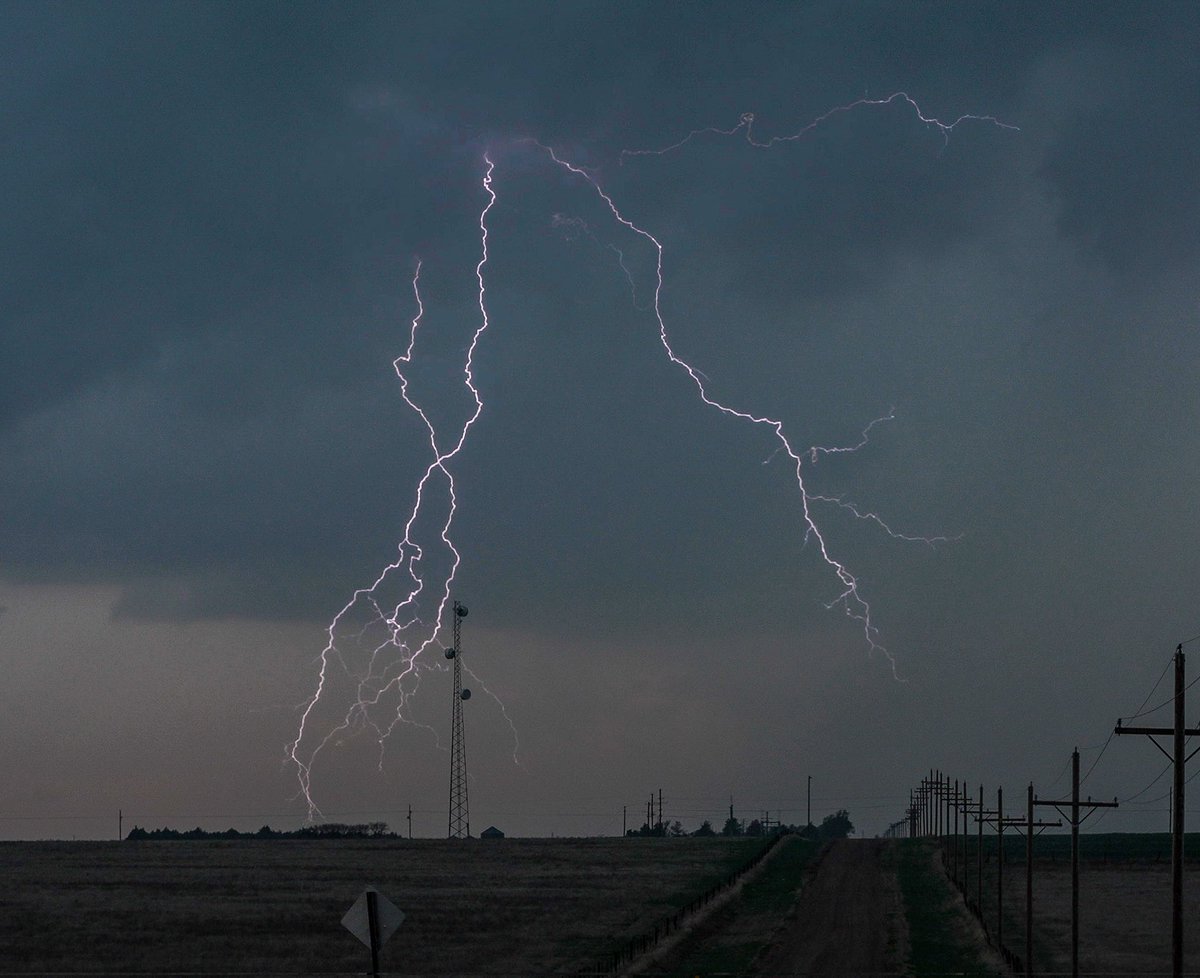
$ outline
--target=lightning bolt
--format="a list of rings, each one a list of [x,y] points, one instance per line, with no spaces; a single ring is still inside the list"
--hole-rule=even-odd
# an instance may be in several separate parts
[[[411,283],[416,307],[405,351],[393,361],[403,401],[424,426],[432,459],[418,482],[396,556],[368,587],[357,590],[326,628],[327,641],[318,658],[318,679],[312,696],[297,708],[301,715],[296,739],[286,748],[286,758],[293,766],[311,819],[322,815],[311,790],[313,766],[321,752],[352,734],[370,731],[378,741],[381,767],[386,740],[401,723],[422,727],[406,711],[425,671],[442,671],[441,663],[420,660],[430,646],[442,647],[439,641],[451,588],[463,558],[450,536],[459,501],[451,466],[483,411],[483,400],[473,374],[479,340],[490,326],[484,273],[489,257],[488,217],[498,198],[493,186],[494,162],[485,153],[482,186],[487,198],[478,218],[481,254],[475,270],[479,319],[466,352],[462,378],[473,404],[465,421],[444,441],[428,414],[411,393],[407,370],[412,364],[424,308],[420,289],[421,263],[415,269]],[[709,376],[675,352],[662,308],[665,250],[660,238],[625,215],[595,174],[537,139],[525,138],[514,142],[532,146],[556,167],[584,184],[598,197],[615,223],[653,248],[654,274],[651,301],[640,306],[637,286],[622,250],[610,245],[629,284],[635,307],[653,315],[663,353],[688,378],[702,404],[731,419],[768,430],[778,445],[766,463],[781,455],[789,460],[797,494],[804,544],[812,543],[837,582],[838,594],[824,606],[841,611],[858,624],[869,651],[885,656],[898,680],[897,661],[883,644],[859,579],[833,550],[814,513],[818,504],[835,507],[899,540],[933,545],[957,538],[942,536],[916,536],[895,531],[881,516],[839,496],[809,491],[804,465],[815,466],[823,456],[859,452],[868,446],[873,428],[895,419],[894,409],[866,424],[857,442],[843,446],[802,446],[785,430],[784,421],[716,397]],[[948,123],[926,114],[908,93],[897,92],[883,99],[862,98],[830,109],[791,134],[756,138],[754,113],[744,113],[735,126],[695,128],[677,141],[657,149],[622,150],[618,161],[675,153],[701,136],[738,137],[760,151],[802,139],[838,115],[861,109],[900,105],[912,111],[919,122],[940,132],[946,143],[957,126],[969,120],[1017,131],[993,116],[965,114]],[[600,243],[583,220],[555,213],[551,224],[569,238],[582,234]],[[425,524],[436,493],[445,507],[444,518],[430,530]],[[498,704],[513,733],[515,762],[519,745],[516,728],[502,702],[481,682],[478,683]],[[350,699],[348,708],[334,707],[335,686]],[[437,572],[435,547],[441,550],[444,567]]]
[[[657,236],[625,216],[593,172],[566,159],[549,146],[531,138],[527,141],[546,154],[555,165],[585,182],[600,199],[616,222],[651,245],[655,256],[654,288],[650,306],[657,325],[660,343],[670,362],[681,369],[692,382],[701,401],[726,416],[769,430],[779,444],[773,456],[783,453],[791,462],[799,499],[804,542],[815,541],[820,555],[840,583],[841,591],[826,607],[830,610],[841,607],[846,615],[859,624],[869,649],[885,656],[895,677],[900,680],[896,659],[880,641],[880,633],[873,620],[871,605],[864,595],[858,577],[834,553],[813,514],[813,503],[825,503],[837,506],[857,518],[875,524],[894,539],[935,545],[953,538],[942,536],[915,536],[897,532],[877,514],[838,497],[811,493],[805,484],[804,454],[815,464],[822,455],[857,452],[867,446],[872,428],[894,418],[894,410],[870,422],[863,430],[858,444],[841,447],[812,446],[799,450],[788,436],[782,420],[729,404],[710,393],[710,379],[673,349],[661,303],[664,286],[664,246]],[[947,144],[952,131],[965,121],[987,122],[999,128],[1017,131],[1017,127],[1003,123],[993,116],[965,114],[948,123],[926,114],[917,102],[904,91],[879,99],[862,98],[830,109],[791,134],[761,140],[754,137],[754,113],[744,112],[735,126],[724,129],[714,126],[693,130],[676,142],[658,149],[622,150],[619,163],[638,156],[664,156],[679,150],[702,134],[729,138],[742,133],[748,145],[763,150],[802,139],[834,117],[865,107],[882,107],[900,103],[912,110],[921,123],[939,130]],[[628,272],[622,257],[622,269]]]
[[[670,362],[680,368],[691,381],[703,403],[729,417],[770,430],[779,443],[779,449],[791,460],[799,495],[806,540],[815,540],[821,556],[840,582],[843,591],[826,607],[842,607],[848,616],[860,623],[864,637],[871,651],[884,654],[898,678],[896,660],[879,640],[879,632],[872,620],[871,606],[862,594],[858,580],[843,562],[834,557],[811,511],[812,498],[805,488],[802,454],[791,443],[780,420],[729,405],[711,395],[705,378],[693,365],[678,355],[671,343],[661,305],[664,282],[664,247],[657,237],[625,216],[590,171],[561,157],[552,147],[532,140],[559,167],[585,181],[599,197],[617,222],[649,243],[655,251],[655,275],[651,306],[657,325],[660,343]]]
[[[311,819],[322,815],[312,793],[312,765],[323,750],[346,734],[369,730],[378,738],[381,765],[385,742],[399,723],[411,723],[404,710],[420,684],[420,656],[436,642],[462,556],[450,536],[458,504],[455,480],[449,464],[463,449],[471,429],[483,412],[483,399],[475,383],[474,366],[479,341],[489,326],[484,272],[489,256],[488,216],[497,199],[493,184],[494,162],[486,155],[482,186],[488,199],[479,216],[481,254],[475,269],[479,318],[466,353],[462,379],[474,406],[449,442],[443,442],[427,412],[411,396],[407,369],[412,363],[419,327],[425,311],[420,291],[420,261],[411,280],[417,312],[411,322],[407,350],[393,361],[404,402],[424,423],[432,458],[418,482],[395,560],[386,565],[369,587],[358,589],[326,628],[327,641],[320,655],[317,688],[303,705],[297,735],[287,750]],[[445,496],[446,514],[436,535],[449,556],[449,565],[433,588],[432,600],[425,599],[427,553],[420,542],[421,520],[429,496],[439,485]],[[350,705],[323,736],[310,732],[317,709],[335,675],[355,688]],[[386,724],[376,717],[385,697],[396,699]],[[364,662],[353,661],[364,643],[369,650]],[[433,616],[421,614],[432,603]]]
[[[769,149],[781,143],[798,141],[836,116],[864,107],[883,107],[899,102],[911,109],[921,123],[938,130],[947,144],[952,131],[963,122],[972,121],[989,123],[1001,129],[1020,131],[1018,127],[1004,123],[990,115],[963,114],[950,123],[943,122],[935,117],[926,115],[917,102],[908,94],[901,91],[879,99],[862,98],[830,109],[791,134],[773,136],[765,140],[755,139],[753,132],[756,117],[753,112],[743,113],[735,126],[724,129],[712,126],[692,130],[682,138],[671,144],[657,149],[621,150],[620,163],[630,158],[645,156],[663,156],[680,149],[698,137],[705,135],[729,137],[742,133],[748,145],[761,149]]]

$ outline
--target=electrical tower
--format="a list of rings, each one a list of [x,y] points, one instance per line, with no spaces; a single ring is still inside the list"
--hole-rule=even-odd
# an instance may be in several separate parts
[[[461,621],[468,613],[468,609],[455,601],[453,605],[453,644],[445,650],[446,657],[453,661],[453,688],[449,815],[448,838],[470,838],[467,777],[466,772],[463,702],[471,697],[470,689],[463,689],[461,661]]]

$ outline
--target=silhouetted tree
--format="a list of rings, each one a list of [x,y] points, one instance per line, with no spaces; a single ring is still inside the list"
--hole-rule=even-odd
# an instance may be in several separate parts
[[[721,835],[726,836],[739,836],[743,834],[742,824],[735,818],[731,815],[726,821],[721,831]]]
[[[758,837],[765,834],[764,825],[757,819],[753,819],[747,826],[745,830],[745,835],[749,836]]]
[[[716,835],[710,821],[705,820],[698,829],[694,832],[692,834],[697,837],[711,837]]]
[[[836,813],[825,816],[819,829],[820,837],[826,839],[838,839],[845,838],[854,833],[854,828],[846,809],[840,809]]]

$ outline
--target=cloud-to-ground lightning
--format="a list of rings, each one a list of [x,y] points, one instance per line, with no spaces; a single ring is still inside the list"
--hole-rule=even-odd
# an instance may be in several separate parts
[[[494,163],[485,155],[486,168],[482,183],[488,199],[479,216],[481,254],[475,269],[479,318],[466,353],[462,379],[472,401],[468,416],[447,441],[442,441],[428,413],[411,397],[406,369],[411,365],[424,308],[420,291],[420,262],[411,280],[417,312],[412,320],[407,350],[393,361],[404,402],[424,424],[432,457],[418,483],[396,556],[369,587],[358,589],[328,625],[326,644],[320,655],[316,690],[303,707],[297,735],[288,750],[311,818],[321,814],[312,791],[312,767],[320,752],[343,735],[368,730],[377,737],[381,753],[385,741],[399,723],[409,722],[404,709],[420,682],[419,656],[437,640],[461,556],[450,535],[458,503],[455,482],[449,463],[461,452],[471,429],[483,412],[483,399],[475,383],[474,362],[480,339],[489,326],[484,272],[488,259],[488,216],[497,199],[493,186]],[[448,566],[430,589],[429,544],[420,542],[423,512],[429,507],[428,496],[439,482],[445,497],[445,514],[435,534],[448,555]],[[353,690],[347,708],[334,707],[334,722],[325,732],[311,730],[315,710],[330,698],[327,687],[336,680]]]
[[[479,216],[480,256],[476,269],[479,320],[466,353],[462,380],[473,402],[466,419],[447,440],[411,393],[406,370],[412,363],[424,307],[421,299],[419,263],[412,281],[417,311],[411,323],[407,348],[394,362],[403,401],[423,423],[432,457],[418,483],[396,556],[369,587],[358,589],[329,625],[315,692],[303,705],[298,733],[288,750],[311,818],[320,814],[312,786],[313,764],[324,749],[347,734],[369,731],[382,745],[399,724],[413,722],[407,708],[420,683],[421,671],[442,668],[432,655],[426,664],[420,658],[432,645],[438,647],[444,613],[462,557],[450,536],[458,501],[451,463],[463,449],[471,429],[483,411],[483,399],[474,378],[475,357],[481,336],[490,327],[484,276],[489,246],[488,217],[498,198],[492,182],[496,164],[485,153],[483,187],[487,198]],[[665,251],[661,238],[626,215],[595,174],[545,143],[529,138],[519,140],[596,195],[616,226],[652,248],[654,273],[644,307],[637,302],[637,288],[625,251],[609,243],[633,292],[635,306],[652,315],[660,344],[668,360],[687,377],[702,403],[731,419],[767,430],[778,444],[770,460],[783,454],[789,460],[799,504],[799,531],[805,543],[812,542],[837,584],[828,608],[839,608],[859,626],[868,648],[885,656],[896,675],[897,661],[884,645],[859,578],[836,552],[815,513],[818,506],[833,506],[875,526],[893,539],[934,544],[953,538],[942,536],[918,536],[897,532],[879,515],[839,496],[809,490],[805,466],[816,466],[822,457],[865,450],[875,427],[895,418],[893,409],[866,424],[856,442],[842,446],[804,446],[786,431],[784,421],[717,396],[713,380],[675,350],[663,310]],[[861,108],[901,105],[911,109],[920,123],[937,129],[947,141],[957,126],[969,120],[1015,130],[992,116],[965,114],[948,123],[926,114],[908,93],[898,92],[881,99],[863,98],[829,110],[792,134],[756,139],[753,113],[745,113],[733,128],[698,128],[663,148],[621,151],[621,164],[637,157],[662,157],[681,149],[700,136],[742,137],[749,146],[763,150],[803,138],[836,116]],[[555,214],[551,223],[568,235],[584,234],[600,243],[582,219]],[[444,513],[430,525],[434,494],[439,491]],[[441,549],[439,569],[434,548]]]

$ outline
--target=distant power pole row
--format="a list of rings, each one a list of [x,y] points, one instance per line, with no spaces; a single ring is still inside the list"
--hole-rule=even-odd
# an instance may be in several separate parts
[[[1118,800],[1100,801],[1080,797],[1079,748],[1071,754],[1071,793],[1068,799],[1041,799],[1035,796],[1032,783],[1028,786],[1025,817],[1005,817],[1002,788],[997,789],[995,810],[985,810],[982,784],[976,802],[968,799],[965,782],[953,781],[933,769],[909,794],[909,804],[902,819],[889,825],[887,836],[928,837],[939,840],[951,876],[962,891],[969,907],[982,919],[984,843],[983,825],[995,825],[997,844],[997,912],[995,924],[996,944],[1012,965],[1019,962],[1003,944],[1003,833],[1007,826],[1026,835],[1026,869],[1025,974],[1032,976],[1033,856],[1032,836],[1043,828],[1068,824],[1071,836],[1071,976],[1079,978],[1079,828],[1098,809],[1118,808]],[[1119,718],[1112,735],[1146,735],[1173,766],[1171,818],[1172,978],[1183,976],[1183,885],[1185,764],[1200,748],[1187,752],[1184,738],[1200,735],[1200,728],[1185,725],[1185,657],[1180,643],[1173,656],[1174,668],[1173,720],[1171,727],[1127,726]],[[976,859],[976,893],[974,905],[968,895],[967,819],[974,818],[977,830]],[[1036,822],[1033,815],[1036,807],[1052,807],[1063,821]],[[959,815],[962,819],[962,856],[959,860]],[[1169,751],[1157,738],[1172,738]]]

